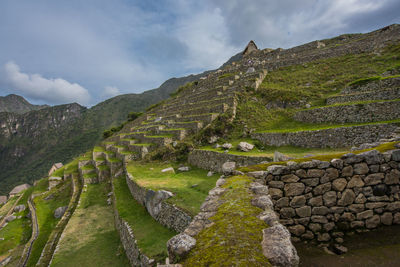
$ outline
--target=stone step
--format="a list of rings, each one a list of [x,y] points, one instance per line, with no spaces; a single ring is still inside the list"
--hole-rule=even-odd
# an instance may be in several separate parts
[[[168,126],[165,127],[170,128],[182,128],[186,130],[190,133],[195,133],[200,130],[203,126],[203,123],[199,121],[191,121],[187,122],[174,122],[166,125]]]
[[[173,119],[171,115],[171,120],[173,120],[175,122],[182,122],[199,121],[203,123],[203,125],[206,125],[210,123],[218,117],[220,115],[217,113],[208,113],[204,114],[200,114],[185,116],[179,116],[178,118],[176,115]]]
[[[153,144],[134,144],[128,146],[128,150],[138,155],[138,158],[142,158],[148,153],[154,151],[155,148],[156,150],[156,146]]]
[[[400,87],[398,88],[397,88],[381,90],[365,92],[350,94],[340,95],[331,97],[327,99],[327,105],[331,105],[339,103],[352,102],[358,101],[377,100],[389,100],[400,99]]]
[[[194,103],[202,101],[205,101],[216,98],[229,97],[233,97],[237,91],[237,87],[222,87],[218,89],[209,90],[191,94],[185,97],[178,97],[171,100],[166,103],[165,107],[171,106],[189,103]]]
[[[124,164],[126,164],[133,160],[135,160],[141,158],[141,155],[139,153],[132,151],[129,150],[127,151],[116,152],[116,158],[120,159]]]
[[[400,118],[400,103],[399,99],[394,101],[387,101],[367,103],[363,103],[344,105],[329,106],[298,111],[294,116],[294,119],[298,121],[310,123],[358,123],[382,121],[388,121],[398,119]]]
[[[136,139],[128,138],[123,138],[125,139],[120,139],[117,144],[121,146],[126,146],[136,143],[137,141]]]
[[[183,140],[187,135],[187,131],[184,129],[178,129],[168,128],[170,129],[166,129],[158,131],[157,134],[166,135],[172,135],[174,140]]]
[[[173,140],[172,136],[163,136],[159,135],[161,136],[144,136],[144,137],[140,139],[141,143],[149,143],[154,144],[158,146],[164,146],[172,143],[173,141]]]

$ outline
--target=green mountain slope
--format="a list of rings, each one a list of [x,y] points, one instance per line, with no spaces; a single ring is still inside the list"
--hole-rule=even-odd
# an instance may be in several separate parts
[[[4,97],[0,97],[0,112],[11,112],[21,114],[34,110],[37,110],[48,107],[47,105],[34,105],[28,102],[27,100],[20,96],[13,94],[11,94]]]

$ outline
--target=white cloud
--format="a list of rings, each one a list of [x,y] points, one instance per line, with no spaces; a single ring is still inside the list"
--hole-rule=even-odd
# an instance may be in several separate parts
[[[34,99],[52,103],[66,103],[77,102],[81,104],[88,104],[90,100],[90,96],[87,90],[78,84],[76,83],[71,83],[61,78],[51,79],[47,79],[38,74],[30,74],[22,73],[18,65],[11,61],[4,65],[3,75],[4,73],[4,79],[8,85],[12,87],[11,89],[23,95]]]
[[[106,98],[113,97],[122,93],[120,91],[117,87],[113,86],[106,86],[103,91],[103,92],[102,96]]]

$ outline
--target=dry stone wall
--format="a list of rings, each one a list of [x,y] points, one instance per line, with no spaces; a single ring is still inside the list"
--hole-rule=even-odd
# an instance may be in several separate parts
[[[301,163],[288,162],[286,166],[277,165],[269,166],[267,171],[262,174],[265,180],[274,203],[275,211],[280,215],[280,222],[286,226],[294,237],[308,240],[315,239],[321,242],[333,241],[333,239],[342,237],[345,231],[352,231],[358,229],[372,229],[382,225],[400,224],[400,149],[382,153],[374,150],[359,154],[346,154],[340,159],[334,159],[329,162],[315,160]],[[247,175],[261,176],[258,171]]]
[[[126,177],[126,181],[132,195],[134,199],[140,203],[141,205],[145,206],[150,215],[156,220],[163,225],[178,232],[183,232],[186,227],[191,223],[192,217],[188,213],[169,203],[165,202],[166,199],[172,196],[172,193],[163,190],[157,191],[152,191],[154,190],[144,188],[135,183],[131,174],[127,173]]]
[[[338,103],[353,102],[359,101],[374,100],[388,100],[399,99],[400,97],[400,88],[395,88],[397,89],[388,89],[363,93],[351,94],[347,95],[343,95],[331,97],[327,99],[327,105],[330,105]]]
[[[337,123],[360,123],[378,121],[384,121],[398,119],[400,116],[400,101],[387,101],[385,102],[378,102],[366,104],[358,104],[346,105],[332,106],[303,110],[298,112],[294,115],[294,119],[298,121],[310,123],[324,123],[328,122]]]
[[[395,124],[378,124],[376,125],[368,125],[347,127],[343,127],[310,131],[306,131],[282,133],[253,133],[252,138],[256,139],[265,145],[272,146],[281,146],[290,145],[303,147],[322,148],[336,148],[356,146],[366,143],[371,143],[376,142],[381,139],[389,138],[398,126]]]
[[[188,159],[189,164],[204,169],[216,172],[222,172],[222,165],[226,162],[236,162],[236,166],[246,166],[251,165],[258,164],[262,162],[269,162],[273,159],[269,157],[255,157],[234,155],[225,153],[221,153],[213,151],[195,149],[195,150],[190,153]]]
[[[359,85],[349,86],[345,87],[342,91],[342,94],[348,94],[364,92],[375,92],[383,90],[389,88],[398,89],[400,86],[400,77],[396,77],[392,78],[387,78],[382,80],[370,82],[364,85]]]

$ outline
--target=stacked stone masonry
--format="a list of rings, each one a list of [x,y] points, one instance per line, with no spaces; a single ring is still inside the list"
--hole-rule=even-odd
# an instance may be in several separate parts
[[[140,203],[141,205],[145,206],[150,215],[161,224],[165,226],[178,232],[183,232],[186,227],[190,224],[192,218],[189,214],[175,206],[164,201],[171,196],[168,191],[155,191],[148,189],[142,187],[137,184],[131,174],[127,173],[126,177],[126,181],[132,195],[134,199]]]
[[[330,106],[318,108],[314,108],[300,111],[294,115],[294,119],[298,121],[310,123],[360,123],[369,122],[386,121],[398,119],[400,116],[400,101],[386,101],[384,102],[376,102],[364,104],[354,104],[348,105]]]
[[[204,169],[212,171],[222,173],[222,165],[226,162],[235,162],[237,167],[258,164],[262,162],[268,162],[272,161],[272,157],[262,157],[242,156],[205,150],[195,149],[189,154],[188,161],[191,165]]]
[[[400,149],[383,153],[373,150],[361,154],[346,154],[340,159],[334,159],[329,162],[315,160],[301,163],[288,162],[286,166],[277,165],[269,166],[267,171],[261,173],[269,189],[269,193],[273,200],[275,211],[279,214],[281,223],[287,226],[293,236],[306,240],[315,239],[320,242],[327,242],[343,236],[344,232],[359,229],[372,229],[382,225],[400,224]],[[248,173],[248,175],[260,176],[260,172]]]
[[[310,131],[305,131],[282,133],[256,133],[252,134],[252,138],[259,140],[262,144],[270,146],[283,146],[290,145],[302,147],[321,148],[339,148],[357,146],[366,143],[371,143],[379,141],[381,139],[389,138],[399,125],[394,124],[376,124],[374,125],[369,125],[345,127],[334,128]]]

